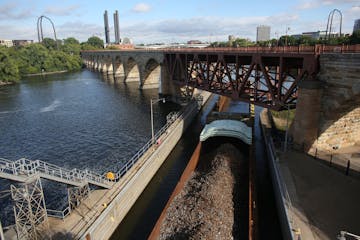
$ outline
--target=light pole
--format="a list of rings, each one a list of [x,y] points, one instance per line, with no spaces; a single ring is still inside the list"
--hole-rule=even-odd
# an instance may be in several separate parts
[[[163,101],[161,102],[165,103],[165,98],[161,98],[159,99],[155,99],[157,100],[150,99],[151,113],[151,123],[152,139],[152,143],[154,143],[154,128],[153,113],[153,104],[158,103],[156,102]]]

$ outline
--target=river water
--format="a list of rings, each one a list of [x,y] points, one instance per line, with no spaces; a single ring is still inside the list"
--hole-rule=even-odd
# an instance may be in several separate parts
[[[138,90],[138,83],[113,85],[109,84],[100,74],[85,70],[80,72],[33,77],[24,79],[19,85],[0,87],[0,157],[15,160],[24,157],[34,160],[38,159],[67,168],[89,169],[101,173],[110,170],[116,171],[122,166],[122,162],[128,159],[151,138],[150,107],[150,99],[158,98],[158,89]],[[60,210],[66,205],[66,187],[61,184],[54,184],[43,180],[47,203],[47,207]],[[170,102],[154,104],[154,128],[159,129],[166,121],[166,115],[171,111],[177,110],[181,107]],[[10,199],[0,197],[1,213],[0,217],[4,225],[13,222],[11,206],[7,203]],[[0,181],[0,191],[9,190],[10,181]]]

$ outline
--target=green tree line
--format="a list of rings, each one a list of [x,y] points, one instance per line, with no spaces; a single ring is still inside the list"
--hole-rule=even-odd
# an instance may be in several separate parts
[[[238,38],[231,41],[215,42],[211,43],[210,47],[238,47],[261,46],[267,46],[265,47],[272,46],[297,46],[301,45],[308,46],[313,46],[317,44],[333,45],[352,44],[360,44],[360,30],[356,30],[352,35],[348,35],[339,37],[332,38],[328,40],[321,39],[315,39],[308,36],[302,36],[298,37],[290,36],[282,36],[278,39],[272,39],[267,41],[255,42],[248,39]]]
[[[83,50],[94,50],[103,48],[104,44],[100,38],[94,36],[89,38],[86,42],[81,43],[76,39],[72,37],[57,42],[54,40],[49,38],[45,38],[42,43],[35,43],[23,46],[9,47],[0,46],[0,82],[18,82],[22,76],[29,74],[35,74],[44,72],[67,71],[74,71],[82,68],[82,60],[79,53]]]

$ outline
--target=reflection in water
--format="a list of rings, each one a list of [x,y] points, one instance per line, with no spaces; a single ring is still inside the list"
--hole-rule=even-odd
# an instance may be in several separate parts
[[[115,171],[121,167],[122,162],[130,158],[151,137],[150,114],[150,99],[158,98],[158,89],[138,90],[138,83],[113,85],[101,78],[101,74],[85,71],[81,72],[56,75],[50,75],[43,77],[34,77],[26,79],[21,84],[13,86],[7,86],[0,88],[0,157],[14,160],[24,157],[34,160],[38,159],[64,167],[71,168],[87,169],[102,173],[108,170]],[[44,183],[47,205],[61,209],[64,203],[58,201],[58,197],[66,198],[66,186],[45,181]],[[155,129],[159,129],[166,121],[166,115],[171,111],[180,109],[178,105],[169,102],[154,105]],[[7,213],[11,212],[11,208],[7,203],[9,199],[0,199],[0,205],[2,209],[6,205]],[[9,181],[0,180],[0,191],[9,189]],[[1,210],[0,216],[5,226],[4,219],[13,220]]]

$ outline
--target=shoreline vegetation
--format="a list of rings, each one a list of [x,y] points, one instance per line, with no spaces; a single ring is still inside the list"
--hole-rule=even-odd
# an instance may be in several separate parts
[[[63,40],[54,40],[49,38],[45,38],[42,43],[34,43],[23,46],[16,46],[10,47],[0,46],[0,86],[10,85],[18,83],[22,77],[47,75],[82,70],[83,64],[80,53],[84,50],[92,50],[103,49],[105,43],[99,38],[94,36],[91,37],[85,42],[80,43],[77,39],[71,37]]]

